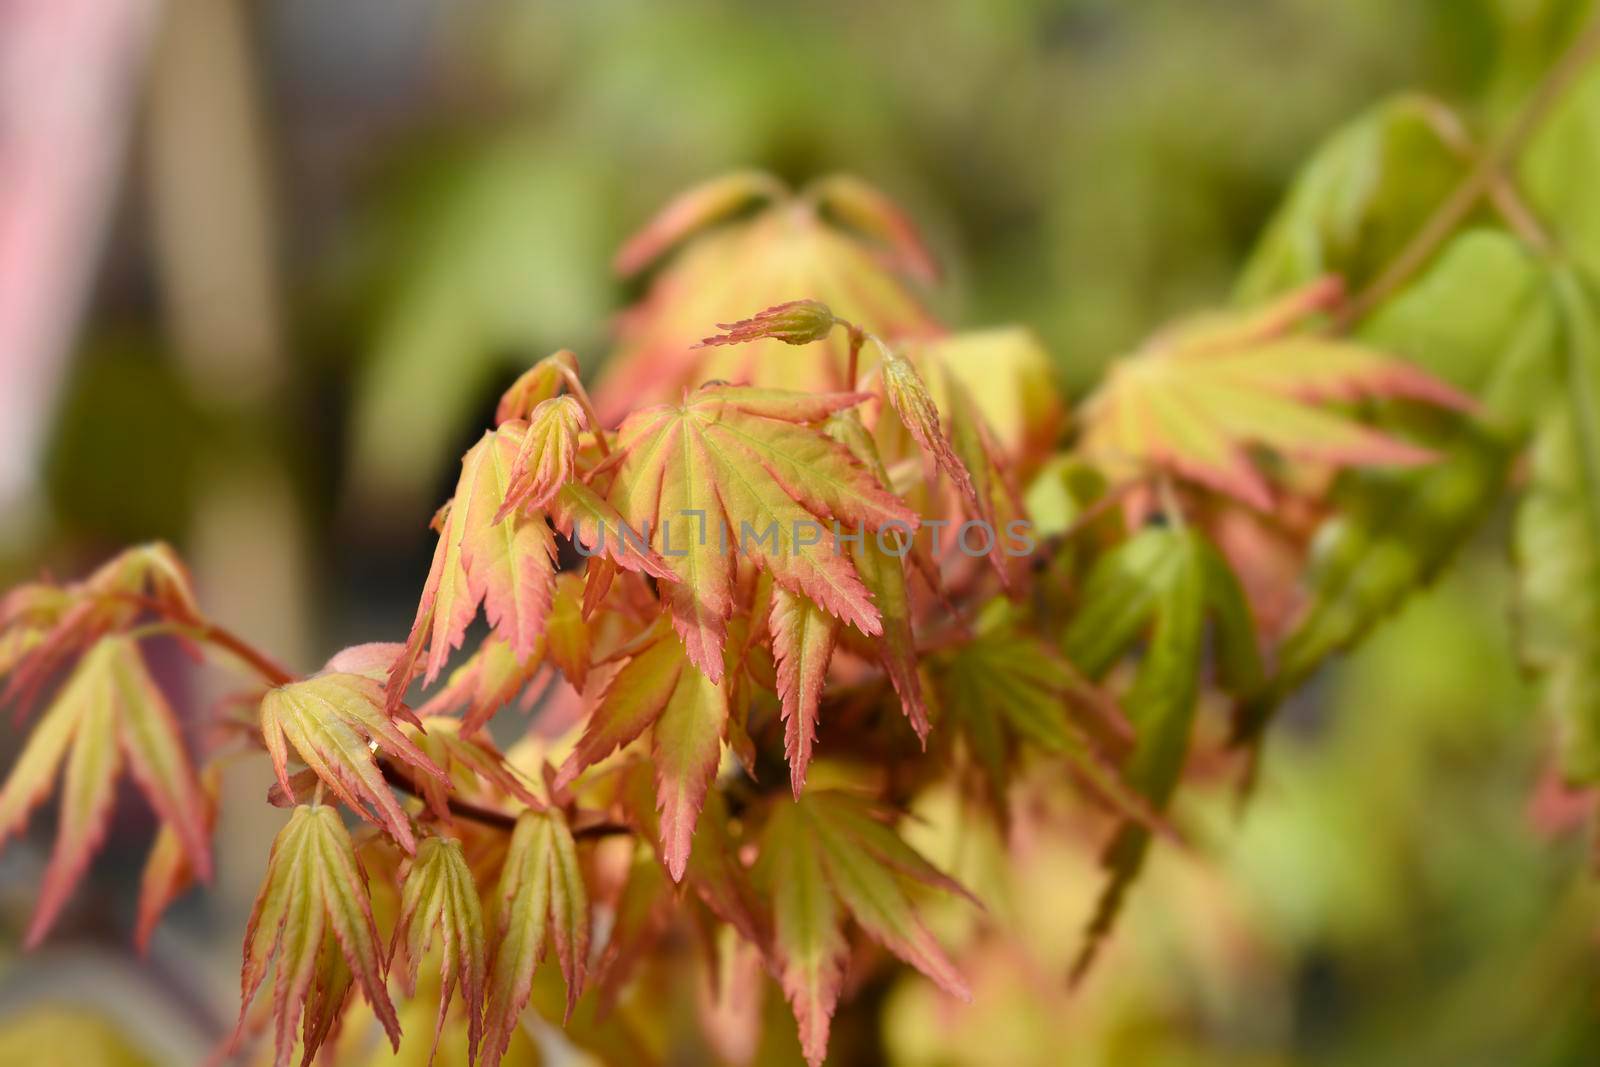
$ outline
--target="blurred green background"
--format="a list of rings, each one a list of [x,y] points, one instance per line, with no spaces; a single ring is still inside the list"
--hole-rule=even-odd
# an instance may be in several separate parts
[[[124,37],[126,114],[106,120],[107,179],[70,208],[95,217],[79,299],[56,295],[71,341],[23,358],[0,417],[30,424],[0,495],[0,578],[79,573],[119,543],[161,537],[185,551],[214,613],[303,668],[348,642],[396,638],[408,622],[432,544],[425,523],[502,387],[531,360],[566,345],[593,368],[606,354],[609,319],[638,293],[608,270],[614,249],[677,190],[730,169],[759,166],[795,182],[843,169],[889,191],[925,229],[949,276],[928,298],[956,326],[1025,322],[1041,332],[1074,399],[1104,364],[1179,311],[1227,299],[1237,269],[1299,164],[1332,128],[1395,90],[1421,89],[1489,122],[1517,98],[1544,57],[1560,0],[1127,0],[534,2],[107,0],[142,13]],[[883,1058],[910,1064],[1575,1064],[1600,1062],[1598,896],[1587,883],[1585,843],[1541,788],[1547,736],[1510,661],[1504,564],[1486,547],[1301,698],[1271,744],[1262,794],[1242,822],[1221,791],[1180,813],[1205,844],[1196,856],[1161,855],[1125,915],[1126,939],[1078,994],[1060,981],[1094,888],[1091,850],[1042,842],[1019,858],[997,919],[1014,943],[974,950],[978,1004],[952,1018],[913,982],[874,996]],[[131,802],[62,932],[28,962],[14,956],[50,827],[0,856],[0,1048],[34,1048],[41,1005],[84,1040],[59,1062],[189,1062],[232,1019],[239,936],[278,815],[260,803],[266,777],[230,777],[216,891],[177,910],[145,962],[126,949],[132,890],[150,828]],[[0,82],[5,111],[44,114],[52,92],[69,93],[83,20],[61,30],[56,80]],[[934,832],[928,852],[960,868],[975,853]],[[187,696],[196,709],[222,692],[198,682]]]

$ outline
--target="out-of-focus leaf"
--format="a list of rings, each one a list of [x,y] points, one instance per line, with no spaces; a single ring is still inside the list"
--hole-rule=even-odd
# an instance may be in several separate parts
[[[45,937],[103,839],[115,796],[114,784],[124,764],[176,840],[184,860],[201,879],[210,879],[211,863],[206,802],[185,748],[174,712],[150,676],[135,640],[124,635],[103,636],[82,658],[38,722],[0,792],[0,841],[21,829],[31,811],[48,793],[64,760],[65,766],[56,848],[41,887],[39,901],[26,941],[31,948]]]
[[[813,789],[794,801],[776,800],[762,837],[754,878],[773,901],[774,945],[782,985],[794,1011],[805,1056],[812,1067],[818,1067],[825,1057],[831,1020],[840,995],[848,949],[841,925],[848,914],[876,941],[919,970],[954,997],[968,998],[967,985],[919,918],[906,891],[909,882],[964,892],[901,841],[895,832],[877,822],[869,803],[849,793]]]
[[[255,904],[245,936],[241,984],[241,1012],[232,1043],[237,1044],[245,1028],[250,1002],[275,957],[277,972],[271,1000],[277,1067],[287,1067],[295,1050],[297,1025],[304,1017],[304,1062],[310,1063],[344,1005],[346,989],[357,983],[397,1052],[401,1031],[385,987],[384,961],[368,895],[366,877],[336,809],[328,806],[299,806],[272,845],[265,882]]]
[[[885,265],[876,239],[887,235],[881,226],[872,234],[830,223],[813,190],[792,197],[781,196],[752,218],[726,224],[696,238],[661,272],[640,304],[629,310],[620,325],[620,350],[607,363],[595,395],[602,419],[616,420],[645,402],[675,402],[684,390],[712,379],[813,392],[852,388],[845,378],[850,344],[841,331],[796,350],[775,339],[734,347],[693,348],[709,324],[738,321],[755,309],[798,300],[817,300],[856,325],[887,339],[928,336],[942,332],[901,278],[896,264]],[[684,229],[673,221],[680,215],[698,220],[708,214],[700,205],[686,210],[675,204],[646,232]],[[741,176],[726,188],[742,188],[752,180]]]
[[[1241,302],[1253,303],[1277,296],[1327,274],[1339,275],[1353,288],[1359,288],[1380,272],[1464,175],[1468,164],[1461,158],[1465,135],[1452,115],[1436,102],[1418,96],[1403,96],[1383,102],[1334,133],[1301,170],[1285,202],[1274,217],[1241,274],[1236,293]]]
[[[1564,249],[1593,276],[1600,276],[1600,207],[1592,193],[1600,181],[1600,71],[1592,65],[1564,94],[1518,157],[1519,184],[1535,213],[1559,236]]]
[[[1552,279],[1562,330],[1556,394],[1541,416],[1533,448],[1530,484],[1517,517],[1517,553],[1520,570],[1521,635],[1524,658],[1543,676],[1545,705],[1555,714],[1563,732],[1562,759],[1567,775],[1576,781],[1600,780],[1600,300],[1591,281],[1573,270],[1558,269]]]
[[[493,1067],[503,1054],[532,994],[534,972],[553,946],[567,989],[566,1011],[569,1017],[582,989],[587,967],[590,926],[588,895],[577,858],[575,841],[561,814],[530,812],[520,815],[513,833],[494,900],[495,937],[490,965],[483,1061]]]
[[[1242,314],[1201,316],[1164,332],[1133,357],[1112,366],[1102,387],[1083,405],[1080,452],[1100,466],[1113,481],[1132,482],[1163,471],[1186,478],[1263,511],[1271,510],[1274,498],[1248,450],[1261,445],[1288,459],[1336,465],[1413,465],[1432,458],[1431,453],[1313,404],[1319,401],[1401,397],[1459,409],[1471,403],[1451,387],[1403,361],[1358,343],[1290,331],[1340,290],[1325,280],[1291,294],[1273,305]]]
[[[1456,415],[1412,425],[1441,456],[1437,462],[1416,470],[1369,470],[1349,475],[1336,491],[1337,513],[1319,532],[1310,573],[1310,600],[1302,617],[1277,651],[1272,683],[1244,702],[1235,729],[1237,741],[1256,740],[1275,706],[1333,653],[1350,646],[1414,592],[1432,580],[1483,519],[1503,491],[1518,445],[1525,439],[1550,379],[1559,330],[1546,278],[1509,236],[1482,231],[1466,233],[1444,250],[1431,270],[1369,319],[1361,333],[1377,344],[1408,356],[1481,399],[1479,418]]]
[[[1137,739],[1123,769],[1124,780],[1157,812],[1165,808],[1180,779],[1188,749],[1205,653],[1203,639],[1208,614],[1215,620],[1220,683],[1256,685],[1260,672],[1245,600],[1231,572],[1213,548],[1192,531],[1157,528],[1145,531],[1098,560],[1090,574],[1079,611],[1064,640],[1069,657],[1093,677],[1101,676],[1141,636],[1147,640],[1124,705]],[[1125,820],[1102,857],[1110,875],[1072,970],[1076,977],[1084,973],[1114,923],[1124,896],[1141,869],[1150,839],[1148,827]]]

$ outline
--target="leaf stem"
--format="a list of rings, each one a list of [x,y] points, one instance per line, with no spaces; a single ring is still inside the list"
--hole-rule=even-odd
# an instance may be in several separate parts
[[[1348,303],[1338,319],[1339,329],[1348,329],[1384,302],[1424,267],[1445,240],[1449,238],[1485,195],[1494,195],[1497,184],[1505,182],[1504,172],[1575,81],[1600,52],[1600,16],[1595,17],[1543,78],[1499,140],[1481,155],[1476,165],[1436,209],[1376,279]]]

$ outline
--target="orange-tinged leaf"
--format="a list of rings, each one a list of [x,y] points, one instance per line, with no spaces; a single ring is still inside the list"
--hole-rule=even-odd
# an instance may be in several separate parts
[[[852,544],[852,557],[862,582],[869,591],[882,619],[882,635],[869,646],[888,674],[910,724],[925,745],[930,728],[927,708],[922,691],[905,563],[912,545],[898,531],[888,531],[882,543],[872,535]],[[847,414],[829,419],[826,432],[844,444],[882,484],[889,482],[872,437],[859,420]]]
[[[826,1055],[831,1021],[840,995],[849,947],[842,930],[845,913],[825,874],[821,852],[798,804],[791,808],[778,805],[766,829],[761,856],[755,874],[758,885],[771,894],[774,924],[774,951],[778,961],[779,981],[795,1015],[803,1054],[813,1067],[821,1064]]]
[[[8,598],[1,625],[10,630],[12,614],[37,626],[48,624],[43,633],[16,638],[29,644],[25,654],[13,666],[14,671],[1,698],[16,703],[20,712],[27,701],[69,657],[88,648],[103,636],[128,625],[148,610],[184,622],[201,618],[189,572],[171,546],[157,542],[128,548],[99,567],[83,581],[61,587],[62,600],[56,601],[37,587],[24,587]]]
[[[185,859],[202,879],[210,877],[211,861],[203,798],[171,708],[149,675],[136,642],[127,636],[103,636],[81,659],[37,724],[0,794],[0,840],[21,828],[32,808],[45,797],[65,761],[56,849],[44,877],[38,906],[27,937],[28,946],[36,945],[49,931],[103,837],[115,795],[115,781],[125,758],[138,784],[165,826],[176,835]]]
[[[299,806],[273,842],[265,882],[252,911],[245,938],[241,976],[241,1011],[232,1044],[236,1045],[243,1032],[250,1002],[275,958],[276,966],[272,1003],[276,1067],[288,1067],[295,1045],[295,1029],[304,1018],[304,1064],[310,1064],[344,1002],[344,990],[357,983],[396,1050],[399,1045],[399,1025],[385,987],[384,962],[367,892],[367,879],[336,810],[328,806]]]
[[[773,943],[781,982],[796,1017],[804,1055],[814,1067],[825,1058],[830,1020],[838,1001],[849,949],[841,928],[847,913],[867,933],[953,996],[969,999],[966,984],[917,915],[903,883],[906,879],[967,895],[959,885],[935,869],[876,818],[868,800],[835,790],[810,790],[794,802],[776,801],[762,836],[755,877],[759,886],[772,895],[774,920]]]
[[[1084,404],[1081,450],[1114,480],[1131,481],[1165,470],[1264,511],[1274,506],[1271,490],[1249,455],[1252,447],[1265,447],[1289,459],[1335,465],[1411,464],[1429,461],[1433,454],[1335,413],[1313,406],[1318,402],[1395,396],[1467,410],[1473,401],[1414,366],[1352,342],[1313,334],[1289,332],[1308,312],[1319,309],[1323,281],[1266,309],[1240,315],[1200,317],[1155,337],[1139,354],[1114,364],[1101,388]]]
[[[773,179],[764,179],[768,204],[748,217],[729,221],[694,238],[652,281],[644,298],[620,318],[618,352],[604,364],[595,398],[600,418],[610,425],[645,404],[674,401],[704,381],[723,380],[812,393],[853,387],[846,377],[851,343],[846,331],[836,331],[798,351],[773,338],[733,347],[693,348],[709,324],[742,319],[753,310],[799,300],[816,300],[862,329],[891,340],[938,335],[942,330],[904,279],[907,258],[885,255],[884,230],[871,230],[808,192],[792,197]],[[635,247],[652,249],[652,256],[697,227],[688,226],[665,243],[654,237]]]
[[[585,582],[583,576],[575,573],[558,574],[551,610],[546,622],[545,645],[547,659],[558,668],[577,691],[582,692],[587,680],[592,650],[592,637],[589,622],[584,613]]]
[[[529,659],[536,650],[549,604],[555,568],[555,540],[542,513],[516,511],[497,521],[507,496],[521,438],[513,427],[486,433],[464,456],[457,488],[440,525],[440,535],[404,654],[397,659],[390,678],[389,705],[398,707],[415,666],[426,652],[424,682],[430,685],[442,669],[451,651],[459,646],[481,602],[493,633],[505,640],[519,659]]]
[[[569,395],[542,401],[530,415],[510,473],[510,483],[503,503],[495,518],[498,523],[515,510],[526,507],[544,509],[562,486],[573,480],[576,474],[580,432],[584,429],[585,418],[579,402]]]
[[[495,897],[495,935],[488,985],[483,1058],[488,1065],[498,1064],[531,996],[535,970],[553,945],[567,988],[567,1011],[569,1015],[582,989],[587,967],[590,924],[588,896],[577,857],[575,842],[563,818],[556,812],[525,812],[513,831]]]
[[[785,752],[790,766],[792,791],[797,798],[803,787],[814,744],[822,692],[832,654],[838,638],[839,622],[820,609],[806,597],[778,589],[773,598],[769,625],[777,668],[777,683],[785,729]]]
[[[182,840],[170,824],[163,824],[156,834],[142,874],[134,942],[141,952],[145,951],[159,921],[167,907],[195,883],[196,871]],[[214,765],[205,769],[201,776],[202,819],[208,837],[215,827],[220,781],[219,769]]]
[[[925,282],[937,281],[940,274],[937,263],[908,216],[884,194],[853,175],[835,173],[808,186],[807,192],[823,211],[847,226],[882,243],[893,255],[895,263],[913,277]]]
[[[621,275],[632,275],[694,232],[727,218],[756,201],[780,199],[787,195],[787,190],[775,177],[758,171],[741,171],[716,178],[681,193],[665,206],[643,230],[630,239],[616,255],[613,268]]]
[[[880,370],[883,392],[891,407],[919,447],[933,459],[938,466],[951,480],[956,489],[976,512],[981,509],[972,477],[963,461],[955,452],[941,421],[940,414],[926,384],[914,365],[907,359],[886,348]]]
[[[384,710],[384,684],[366,675],[334,672],[321,674],[268,691],[260,706],[260,731],[284,794],[294,795],[287,768],[290,747],[340,801],[365,819],[385,828],[408,853],[414,850],[415,844],[408,818],[385,781],[373,749],[396,758],[448,787],[448,776],[406,737]]]
[[[56,846],[39,891],[39,902],[25,940],[29,949],[42,942],[103,837],[114,798],[115,781],[119,768],[115,698],[102,692],[86,703],[77,722],[72,750],[67,759],[62,793]],[[100,684],[112,684],[108,676]]]
[[[590,712],[584,732],[557,774],[556,784],[559,789],[571,783],[582,771],[638,737],[655,722],[667,705],[684,670],[689,667],[683,650],[671,636],[665,625],[658,623],[636,643],[628,659],[608,681],[594,709]]]
[[[700,389],[679,406],[665,405],[636,412],[621,427],[618,441],[623,452],[608,499],[634,530],[646,529],[673,576],[662,594],[691,661],[714,682],[722,680],[726,622],[733,609],[732,584],[735,559],[747,556],[785,588],[806,595],[825,610],[870,634],[881,633],[881,619],[848,557],[833,551],[832,523],[848,531],[898,522],[914,529],[917,516],[872,478],[849,451],[808,424],[860,402],[857,393],[816,396],[714,385]]]
[[[563,349],[539,361],[521,375],[502,396],[497,406],[495,420],[496,426],[515,420],[526,420],[540,404],[558,395],[571,376],[576,376],[578,369],[576,356],[570,351]]]
[[[418,710],[418,714],[425,718],[459,711],[463,713],[462,732],[470,735],[488,722],[499,709],[526,691],[544,665],[542,648],[526,659],[519,659],[504,640],[490,634],[469,658],[453,670],[445,684],[434,692]]]
[[[439,1013],[434,1038],[435,1051],[455,988],[459,983],[468,1021],[468,1063],[476,1060],[482,1032],[483,1005],[487,976],[487,937],[478,890],[459,841],[431,836],[420,843],[416,857],[411,861],[401,891],[400,912],[391,946],[391,959],[397,951],[404,951],[404,968],[400,973],[408,996],[416,996],[418,969],[437,935],[441,948]]]
[[[681,881],[688,863],[694,830],[719,763],[722,743],[727,731],[729,708],[725,687],[713,681],[692,664],[684,666],[670,700],[653,727],[652,754],[656,769],[661,841],[668,870],[675,881]]]
[[[544,805],[518,772],[491,742],[475,734],[467,734],[461,721],[446,717],[425,717],[420,726],[407,728],[419,750],[447,774],[450,788],[435,778],[427,777],[416,783],[433,812],[444,821],[451,821],[447,797],[456,795],[468,800],[494,805],[509,799],[531,808],[542,809]]]

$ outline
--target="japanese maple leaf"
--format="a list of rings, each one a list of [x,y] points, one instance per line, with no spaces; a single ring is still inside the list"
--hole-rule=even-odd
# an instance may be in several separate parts
[[[907,886],[918,883],[971,897],[967,891],[913,850],[865,799],[843,791],[814,790],[795,801],[777,800],[761,838],[760,854],[753,874],[758,886],[771,895],[773,911],[773,947],[779,979],[797,1020],[803,1053],[813,1067],[825,1059],[831,1020],[842,988],[849,949],[843,925],[847,915],[873,939],[933,980],[946,994],[970,1000],[967,984],[915,912]]]
[[[391,959],[401,961],[400,977],[407,996],[416,997],[419,970],[436,936],[440,946],[440,1001],[433,1048],[437,1049],[452,997],[459,984],[468,1018],[468,1063],[476,1061],[482,1033],[483,1008],[486,986],[488,943],[478,888],[459,841],[431,836],[420,843],[415,858],[410,862],[401,888],[400,911],[390,948]]]
[[[514,420],[486,433],[464,456],[456,493],[434,521],[440,535],[406,648],[390,671],[388,709],[395,712],[419,663],[424,664],[425,682],[431,684],[445,665],[451,651],[459,646],[481,603],[490,626],[520,663],[538,654],[553,595],[556,545],[554,531],[581,538],[602,528],[618,531],[622,521],[609,506],[579,481],[562,485],[552,476],[517,482],[517,471],[539,471],[547,459],[540,448],[524,449],[530,430],[529,424]],[[669,573],[648,551],[630,550],[629,544],[613,536],[598,547],[614,565],[664,578]],[[546,444],[565,453],[554,469],[571,473],[572,460],[565,434],[537,427],[535,445]],[[569,425],[566,407],[555,406],[549,420]]]
[[[1297,322],[1339,299],[1337,280],[1325,280],[1254,313],[1199,317],[1155,338],[1141,353],[1113,365],[1102,388],[1084,404],[1081,450],[1116,479],[1131,481],[1164,469],[1265,511],[1273,506],[1273,496],[1250,454],[1251,447],[1264,447],[1291,459],[1336,465],[1421,463],[1433,454],[1314,404],[1318,402],[1394,396],[1462,409],[1471,408],[1471,400],[1416,367],[1352,342],[1322,335],[1288,332]]]
[[[650,730],[657,787],[656,805],[663,853],[674,880],[681,880],[688,863],[693,832],[718,764],[729,721],[728,683],[714,681],[687,657],[686,650],[659,622],[630,645],[626,662],[610,679],[577,744],[555,778],[558,789],[571,782],[580,772]]]
[[[45,937],[104,836],[115,797],[116,779],[124,763],[166,827],[170,828],[189,869],[202,880],[210,878],[211,862],[205,800],[182,739],[174,712],[151,678],[135,641],[121,634],[101,638],[80,661],[40,719],[0,792],[0,842],[24,825],[31,809],[46,796],[63,762],[66,766],[55,853],[46,871],[38,905],[25,942],[31,948]]]
[[[917,515],[877,482],[848,449],[813,425],[868,398],[865,394],[843,393],[815,395],[711,384],[689,395],[681,404],[656,406],[632,414],[619,429],[620,458],[607,500],[635,532],[646,534],[672,574],[661,594],[691,660],[713,684],[721,680],[735,564],[740,556],[750,558],[783,588],[806,596],[821,608],[872,636],[883,632],[880,614],[848,555],[835,549],[835,524],[840,535],[877,531],[890,522],[914,531]]]
[[[289,1065],[296,1045],[295,1031],[303,1021],[304,1062],[309,1064],[332,1029],[352,987],[358,984],[397,1052],[399,1047],[400,1027],[385,985],[385,962],[368,895],[367,877],[337,810],[330,806],[299,806],[272,844],[265,881],[252,912],[245,937],[241,981],[241,1014],[229,1048],[236,1047],[244,1032],[250,1003],[275,957],[277,969],[271,995],[276,1067]]]

